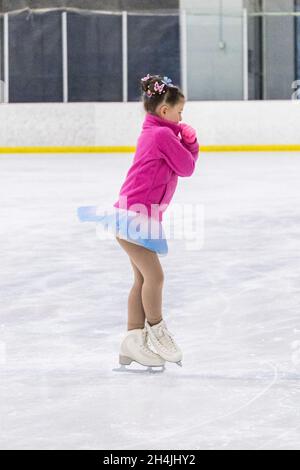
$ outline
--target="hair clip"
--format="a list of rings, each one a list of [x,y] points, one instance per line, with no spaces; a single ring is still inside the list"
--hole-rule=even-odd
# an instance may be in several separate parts
[[[148,86],[148,90],[145,92],[147,96],[151,98],[153,96],[157,94],[156,91],[160,96],[162,93],[166,93],[165,86],[174,86],[171,84],[172,80],[171,79],[167,77],[162,77],[164,78],[159,81],[164,82],[160,85],[158,81],[155,82],[154,87],[154,91],[152,92],[151,93],[150,86]],[[151,78],[149,72],[145,77],[141,78],[141,81],[146,81],[150,79]]]
[[[170,85],[172,84],[172,80],[166,76],[164,76],[162,80],[166,85]]]
[[[148,81],[146,80],[150,79],[150,75],[148,72],[147,76],[146,76],[142,78],[141,77],[141,81]]]
[[[160,84],[156,81],[154,85],[154,90],[159,92],[159,94],[161,94],[165,86],[164,82],[162,85],[158,85]]]

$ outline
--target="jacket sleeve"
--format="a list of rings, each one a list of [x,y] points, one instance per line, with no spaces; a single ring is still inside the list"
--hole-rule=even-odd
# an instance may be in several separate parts
[[[156,137],[157,139],[157,146],[162,156],[177,175],[183,177],[191,176],[195,169],[195,164],[198,158],[199,148],[199,144],[197,140],[194,143],[190,144],[183,142],[183,140],[178,138],[170,128],[163,127],[158,130]]]

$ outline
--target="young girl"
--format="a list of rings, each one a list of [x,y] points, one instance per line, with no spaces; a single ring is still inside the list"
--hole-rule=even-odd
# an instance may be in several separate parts
[[[129,294],[127,332],[120,346],[119,361],[123,368],[133,361],[149,367],[164,367],[165,361],[174,362],[181,366],[182,352],[169,331],[162,314],[162,291],[165,277],[158,257],[167,255],[168,248],[162,225],[162,216],[173,196],[177,185],[178,176],[185,177],[192,175],[198,158],[199,146],[195,130],[186,124],[178,124],[182,119],[185,98],[179,87],[175,86],[169,78],[156,75],[152,76],[148,75],[141,79],[142,99],[146,113],[133,162],[120,189],[119,198],[114,205],[114,213],[107,216],[96,215],[96,208],[92,206],[78,208],[78,214],[81,221],[93,220],[105,225],[106,229],[113,231],[119,244],[128,255],[134,274],[134,282]]]

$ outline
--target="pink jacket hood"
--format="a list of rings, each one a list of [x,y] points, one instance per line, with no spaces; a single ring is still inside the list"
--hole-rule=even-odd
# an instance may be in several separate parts
[[[198,140],[191,144],[184,143],[180,134],[181,129],[180,124],[159,117],[159,116],[147,113],[143,123],[142,130],[138,140],[133,162],[127,173],[125,180],[121,187],[118,200],[113,206],[137,212],[142,212],[160,221],[172,198],[176,188],[179,176],[184,177],[191,176],[195,169],[195,164],[198,158],[199,148]]]

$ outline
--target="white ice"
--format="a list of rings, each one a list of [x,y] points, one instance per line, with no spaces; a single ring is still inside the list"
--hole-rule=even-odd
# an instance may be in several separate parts
[[[183,350],[183,368],[167,363],[166,373],[157,375],[119,374],[111,370],[118,365],[119,344],[126,330],[127,298],[133,279],[132,269],[127,256],[114,240],[101,241],[97,238],[94,224],[77,222],[76,211],[78,206],[114,202],[133,155],[122,154],[98,155],[0,155],[0,207],[1,227],[0,250],[0,377],[1,449],[300,449],[300,443],[300,258],[300,153],[211,153],[200,155],[196,170],[192,178],[181,178],[173,202],[197,202],[205,208],[205,243],[200,251],[188,251],[181,240],[169,240],[169,254],[161,260],[165,275],[163,306],[165,320]]]

